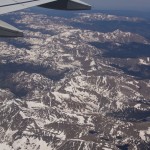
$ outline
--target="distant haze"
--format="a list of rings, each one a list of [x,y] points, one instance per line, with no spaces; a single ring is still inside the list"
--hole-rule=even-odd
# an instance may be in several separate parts
[[[92,4],[94,10],[95,9],[108,10],[108,9],[111,10],[133,10],[146,11],[150,11],[150,0],[85,0],[83,1],[90,3],[88,4]]]

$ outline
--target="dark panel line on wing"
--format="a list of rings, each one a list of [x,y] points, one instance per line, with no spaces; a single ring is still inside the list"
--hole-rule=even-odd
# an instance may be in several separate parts
[[[40,1],[38,0],[29,0],[31,1],[27,1],[18,3],[9,4],[0,6],[0,7],[4,7],[11,6],[15,5],[28,3],[36,1]]]

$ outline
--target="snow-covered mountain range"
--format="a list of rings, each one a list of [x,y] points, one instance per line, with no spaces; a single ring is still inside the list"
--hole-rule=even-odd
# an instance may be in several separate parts
[[[23,38],[9,39],[0,38],[0,138],[0,149],[5,150],[100,150],[146,150],[150,149],[150,57],[150,38],[144,36],[139,32],[134,32],[118,29],[106,32],[102,32],[90,29],[95,25],[97,26],[105,21],[125,22],[125,29],[129,28],[127,23],[143,23],[150,24],[147,20],[135,17],[127,17],[103,14],[101,13],[78,13],[72,18],[59,17],[42,14],[38,14],[28,11],[15,13],[11,15],[13,22],[17,22],[24,31],[25,36]],[[85,24],[83,25],[92,26],[88,29],[84,29],[74,23]],[[136,30],[132,25],[130,28]]]

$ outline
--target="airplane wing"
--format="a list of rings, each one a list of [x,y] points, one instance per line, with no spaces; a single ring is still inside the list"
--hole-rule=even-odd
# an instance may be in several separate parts
[[[24,9],[36,6],[39,6],[45,8],[52,9],[69,10],[87,10],[91,9],[91,6],[79,0],[0,0],[0,15]],[[22,32],[18,29],[2,21],[0,21],[0,37],[14,37],[23,36]]]

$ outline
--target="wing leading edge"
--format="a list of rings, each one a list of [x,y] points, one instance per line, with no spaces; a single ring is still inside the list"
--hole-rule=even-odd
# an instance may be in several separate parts
[[[1,0],[0,7],[0,15],[24,9],[36,6],[39,6],[45,8],[52,9],[69,10],[90,10],[91,8],[91,6],[79,0]],[[2,36],[9,37],[16,37],[21,36],[23,35],[21,31],[18,29],[1,21],[0,22],[0,37],[4,37]],[[5,23],[5,28],[4,26]]]

